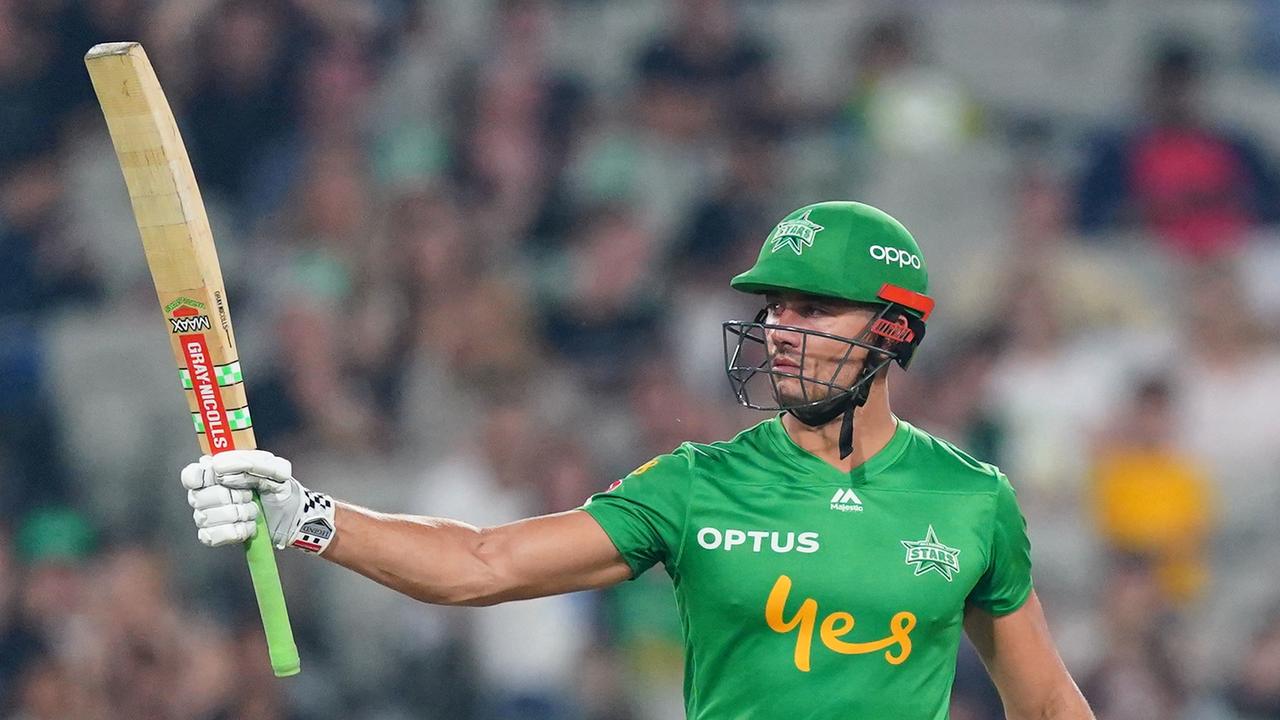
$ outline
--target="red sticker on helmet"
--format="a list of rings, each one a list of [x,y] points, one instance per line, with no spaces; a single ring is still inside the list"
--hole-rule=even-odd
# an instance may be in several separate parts
[[[880,318],[875,321],[870,329],[870,333],[898,342],[911,343],[915,336],[905,316],[899,316],[896,321]]]
[[[877,297],[886,301],[899,304],[921,313],[921,319],[927,320],[934,307],[934,300],[926,295],[912,291],[902,287],[886,283],[882,286]]]

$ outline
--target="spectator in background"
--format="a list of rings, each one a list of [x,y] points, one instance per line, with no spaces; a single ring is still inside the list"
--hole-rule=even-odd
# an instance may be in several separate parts
[[[425,319],[423,342],[435,344],[458,383],[473,391],[491,391],[536,372],[539,363],[544,361],[539,342],[530,336],[536,323],[520,279],[494,273],[483,276],[463,292],[445,299],[432,309]]]
[[[226,657],[221,662],[233,669],[234,692],[227,688],[222,708],[211,717],[215,720],[307,720],[314,717],[314,711],[299,710],[285,692],[287,686],[274,677],[268,661],[268,651],[263,633],[256,620],[236,628],[225,648],[219,646],[218,651]],[[192,716],[186,711],[181,710],[174,716],[176,720],[183,720]]]
[[[453,616],[473,645],[483,704],[482,717],[551,720],[572,716],[577,707],[576,680],[587,647],[584,625],[590,622],[580,596],[544,597],[485,608],[480,612],[459,616],[448,608],[417,606],[413,623],[430,622],[434,616]],[[495,397],[485,410],[476,436],[433,464],[414,487],[410,511],[447,512],[462,521],[484,526],[511,522],[546,509],[542,485],[545,467],[555,463],[538,451],[547,445],[548,434],[540,427],[534,409],[522,397]],[[520,396],[519,388],[509,391]]]
[[[285,296],[273,314],[276,339],[287,352],[264,374],[255,397],[254,424],[258,437],[290,447],[313,450],[343,448],[349,451],[380,446],[391,439],[386,434],[385,419],[379,414],[372,388],[361,377],[348,375],[349,365],[342,349],[349,319],[328,306],[307,304],[305,296]]]
[[[741,298],[727,297],[722,288],[731,275],[730,268],[751,265],[758,251],[760,228],[768,226],[783,170],[780,143],[767,133],[741,128],[729,132],[722,174],[714,185],[699,188],[692,208],[682,226],[673,231],[674,239],[667,251],[665,264],[674,283],[666,305],[665,344],[678,350],[672,360],[680,372],[687,393],[713,401],[720,388],[724,360],[722,344],[715,335],[723,319],[757,311]]]
[[[715,438],[722,437],[733,429],[723,428],[705,404],[684,389],[668,358],[674,353],[658,351],[650,354],[631,379],[628,391],[629,415],[634,421],[633,449],[635,457],[655,457],[683,442],[712,442]],[[621,468],[618,476],[631,469]]]
[[[567,229],[568,213],[561,175],[567,163],[572,140],[580,131],[588,93],[577,77],[553,67],[550,48],[555,6],[543,0],[502,0],[496,4],[491,21],[492,34],[482,56],[469,59],[473,66],[464,72],[454,97],[452,178],[467,206],[469,225],[480,228],[509,253],[531,235],[544,242]]]
[[[1149,557],[1165,598],[1182,606],[1197,597],[1208,579],[1207,544],[1213,524],[1216,497],[1207,473],[1176,444],[1177,420],[1171,382],[1164,376],[1154,376],[1136,384],[1130,403],[1121,410],[1095,451],[1092,492],[1093,511],[1101,538],[1112,552]]]
[[[1228,687],[1225,696],[1228,704],[1238,715],[1239,720],[1270,720],[1280,716],[1280,612],[1272,610],[1265,623],[1255,635],[1251,646],[1245,651]]]
[[[223,0],[208,12],[209,30],[198,35],[190,99],[185,105],[182,122],[185,142],[200,173],[201,189],[207,200],[219,200],[236,209],[260,208],[263,198],[253,196],[254,176],[262,172],[279,173],[278,156],[264,164],[264,158],[294,131],[298,118],[297,79],[301,69],[304,23],[290,13],[289,4],[281,1]],[[241,217],[242,223],[254,218]]]
[[[41,93],[49,95],[53,101],[51,115],[67,117],[81,111],[96,112],[93,92],[84,67],[84,55],[89,48],[98,43],[128,39],[142,40],[151,45],[152,33],[160,29],[153,23],[145,22],[148,0],[81,0],[74,2],[22,3],[33,11],[44,15],[43,24],[56,35],[52,72],[40,89]]]
[[[1199,105],[1205,62],[1199,50],[1179,39],[1162,44],[1153,54],[1141,102],[1145,120],[1122,132],[1103,137],[1096,142],[1081,180],[1078,201],[1080,227],[1089,234],[1135,226],[1151,233],[1167,250],[1196,260],[1240,248],[1253,228],[1277,220],[1280,187],[1257,145],[1247,137],[1219,128]]]
[[[43,319],[61,310],[99,300],[103,290],[82,239],[71,237],[67,230],[64,207],[66,190],[59,156],[50,148],[26,148],[32,154],[0,175],[0,256],[5,260],[0,266],[0,317],[24,316],[27,321]]]
[[[34,154],[0,175],[0,299],[0,465],[8,469],[0,486],[0,502],[11,512],[20,512],[41,503],[68,501],[69,483],[48,384],[45,336],[46,325],[62,312],[83,307],[99,300],[104,290],[82,239],[73,237],[66,228],[65,189],[59,157],[47,148],[25,148]]]
[[[39,655],[30,659],[25,666],[18,681],[11,713],[0,716],[8,720],[63,720],[70,717],[79,720],[110,720],[114,717],[109,707],[99,701],[77,674],[48,655]]]
[[[59,127],[59,89],[63,86],[55,56],[58,47],[50,30],[21,2],[0,3],[0,105],[4,110],[0,115],[0,176],[7,174],[18,162],[31,159],[33,149],[51,147],[56,140]]]
[[[1087,458],[1079,451],[1089,434],[1108,414],[1121,383],[1126,358],[1100,351],[1086,329],[1072,327],[1066,322],[1070,300],[1055,294],[1046,273],[1038,272],[1008,278],[1006,299],[994,305],[1003,311],[999,326],[1006,340],[990,374],[990,399],[995,420],[1008,431],[1004,466],[1027,487],[1044,495],[1050,506],[1078,495],[1087,466]]]
[[[657,241],[629,207],[603,205],[585,213],[572,241],[557,259],[556,266],[540,278],[545,298],[543,332],[548,347],[590,381],[605,383],[622,378],[644,354],[641,350],[655,338],[662,278],[657,274]]]
[[[1086,615],[1092,612],[1099,548],[1086,511],[1088,457],[1084,450],[1090,437],[1112,410],[1116,397],[1123,391],[1126,366],[1133,359],[1104,347],[1091,332],[1070,328],[1065,321],[1071,300],[1054,295],[1043,272],[1010,279],[1007,299],[994,305],[1003,312],[996,318],[1005,339],[988,375],[989,419],[1002,429],[1002,469],[1018,479],[1019,500],[1031,528],[1033,560],[1039,571],[1037,581],[1056,602],[1051,611],[1056,618]]]
[[[921,427],[932,433],[951,438],[963,451],[986,458],[995,465],[1003,462],[1004,431],[988,404],[991,370],[1006,341],[995,331],[981,331],[957,342],[944,358],[933,360],[935,366],[922,373],[916,391],[908,394],[914,402],[905,414],[916,418]]]
[[[748,264],[757,249],[759,229],[767,225],[778,183],[776,176],[780,169],[778,144],[766,134],[740,130],[729,137],[724,175],[717,185],[701,197],[690,214],[690,219],[671,248],[671,265],[679,270],[685,278],[720,289],[728,274],[725,268]]]
[[[762,43],[743,29],[736,6],[726,0],[669,1],[671,23],[641,48],[634,66],[634,82],[624,87],[623,97],[598,111],[595,124],[584,133],[573,155],[568,174],[569,190],[578,202],[590,205],[624,202],[635,208],[637,216],[664,248],[670,244],[696,203],[718,176],[729,129],[772,137],[777,132],[773,62]]]
[[[1230,263],[1218,262],[1197,267],[1185,279],[1179,316],[1181,326],[1176,358],[1178,443],[1208,470],[1220,497],[1220,523],[1210,545],[1215,585],[1231,589],[1205,599],[1196,618],[1202,663],[1216,676],[1228,669],[1254,629],[1252,621],[1275,603],[1275,578],[1280,576],[1280,557],[1273,551],[1280,543],[1280,529],[1274,508],[1280,507],[1280,419],[1280,348],[1258,322]]]
[[[25,713],[39,719],[72,716],[85,709],[80,701],[85,682],[67,664],[85,649],[76,645],[83,627],[90,569],[88,564],[96,544],[93,530],[81,515],[65,508],[49,507],[29,513],[18,527],[14,548],[21,566],[6,568],[0,592],[11,593],[1,606],[0,625],[0,713],[16,712],[15,718],[23,718]]]
[[[1225,530],[1238,541],[1244,539],[1235,534],[1264,532],[1271,541],[1280,542],[1280,528],[1274,521],[1274,508],[1280,505],[1280,420],[1280,348],[1259,323],[1230,264],[1220,263],[1195,270],[1184,285],[1179,346],[1187,352],[1177,369],[1178,395],[1178,441],[1209,469],[1222,494]]]
[[[1180,656],[1178,629],[1182,627],[1169,609],[1153,567],[1144,560],[1129,556],[1119,556],[1113,559],[1106,581],[1101,614],[1105,628],[1099,635],[1104,639],[1104,657],[1082,684],[1082,689],[1100,720],[1169,720],[1183,717],[1190,700],[1189,685]]]
[[[386,438],[384,420],[375,386],[382,359],[368,355],[375,348],[387,346],[380,335],[390,331],[386,328],[368,328],[357,322],[364,310],[379,299],[368,290],[378,270],[376,260],[384,249],[384,238],[372,228],[376,205],[363,154],[350,144],[340,143],[314,151],[279,228],[269,228],[273,242],[258,239],[245,258],[267,280],[245,288],[247,297],[261,308],[264,317],[272,318],[278,347],[289,349],[263,377],[264,391],[254,393],[255,426],[262,438],[312,447],[364,447]],[[349,352],[338,351],[339,344],[356,338],[366,343]]]
[[[16,683],[23,669],[40,651],[39,638],[24,624],[19,605],[21,572],[15,560],[8,528],[0,525],[0,713],[5,713],[12,707]]]
[[[894,155],[925,156],[958,148],[974,135],[978,125],[977,109],[960,83],[941,68],[931,64],[922,55],[919,26],[909,15],[901,14],[878,19],[857,40],[853,51],[852,72],[855,79],[842,111],[855,136],[864,138],[877,150]]]
[[[996,292],[1034,276],[1040,278],[1060,320],[1064,334],[1089,333],[1129,349],[1135,337],[1144,337],[1171,320],[1157,293],[1165,268],[1143,254],[1126,248],[1089,246],[1071,224],[1072,200],[1063,172],[1049,160],[1049,128],[1032,123],[1022,128],[1015,165],[1007,189],[1011,207],[1004,243],[996,259],[989,253],[973,253],[968,263],[961,268],[963,282],[959,283],[951,303],[974,323],[992,324],[1000,321],[991,311]]]
[[[745,31],[739,21],[737,10],[730,0],[675,0],[670,3],[673,25],[641,51],[637,66],[650,122],[659,127],[664,135],[689,139],[699,138],[728,123],[742,120],[742,116],[761,113],[767,104],[761,96],[768,86],[760,81],[767,73],[769,58],[763,44]]]

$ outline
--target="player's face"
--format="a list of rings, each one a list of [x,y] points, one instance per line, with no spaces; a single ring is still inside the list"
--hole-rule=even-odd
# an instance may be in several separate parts
[[[869,351],[840,340],[799,332],[804,329],[850,339],[859,337],[875,315],[872,311],[840,300],[801,294],[766,295],[766,324],[788,326],[797,330],[772,327],[766,328],[765,335],[770,365],[776,381],[778,400],[783,405],[800,404],[822,400],[855,382]]]

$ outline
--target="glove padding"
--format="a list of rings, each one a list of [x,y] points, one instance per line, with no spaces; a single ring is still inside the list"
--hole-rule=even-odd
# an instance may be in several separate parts
[[[233,450],[210,456],[206,455],[182,470],[181,482],[188,490],[188,499],[201,543],[211,547],[247,541],[256,534],[257,505],[253,501],[252,491],[258,492],[273,545],[279,550],[290,546],[317,553],[325,549],[334,536],[334,503],[328,495],[308,490],[292,477],[290,461],[261,450]]]

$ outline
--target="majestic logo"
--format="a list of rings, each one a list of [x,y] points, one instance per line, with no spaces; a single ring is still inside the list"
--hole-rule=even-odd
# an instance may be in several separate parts
[[[208,316],[189,306],[184,305],[173,310],[169,319],[172,326],[172,333],[176,334],[206,331],[212,327]]]
[[[797,629],[794,663],[799,672],[810,672],[812,650],[815,628],[823,645],[834,652],[846,655],[870,654],[883,650],[885,662],[897,666],[907,660],[913,648],[910,634],[918,622],[916,616],[908,611],[896,612],[889,622],[888,635],[882,638],[859,642],[850,642],[840,639],[855,628],[855,618],[851,613],[840,611],[831,613],[818,622],[819,607],[817,600],[805,598],[791,618],[784,617],[792,580],[786,575],[780,575],[766,601],[765,616],[768,627],[781,635]]]
[[[697,541],[703,549],[731,551],[738,546],[750,546],[753,553],[760,553],[766,547],[775,553],[785,554],[793,551],[808,554],[819,551],[819,534],[815,532],[785,532],[753,530],[727,529],[722,531],[716,528],[704,527],[697,532]]]
[[[798,218],[779,223],[769,237],[773,244],[771,252],[775,253],[784,247],[790,247],[797,255],[801,255],[805,247],[811,247],[818,232],[825,228],[809,220],[811,209]]]
[[[852,489],[838,489],[832,497],[830,503],[830,509],[845,512],[862,512],[864,508],[861,501]]]
[[[950,583],[953,578],[953,574],[959,572],[958,556],[960,549],[946,546],[938,541],[934,528],[930,525],[927,530],[926,537],[920,541],[899,541],[907,551],[905,563],[909,565],[915,564],[915,575],[919,576],[931,570],[938,572]]]
[[[922,265],[920,257],[907,251],[892,247],[886,247],[878,245],[874,245],[869,247],[869,253],[872,258],[888,264],[895,264],[899,267],[912,267],[919,270]]]

